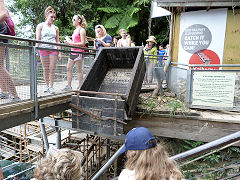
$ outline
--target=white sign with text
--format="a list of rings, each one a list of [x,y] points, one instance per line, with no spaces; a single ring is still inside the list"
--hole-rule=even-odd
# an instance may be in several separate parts
[[[206,106],[217,107],[226,108],[233,107],[234,96],[235,80],[236,73],[232,72],[202,72],[198,71],[193,73],[193,80],[192,101],[192,105],[201,106]]]

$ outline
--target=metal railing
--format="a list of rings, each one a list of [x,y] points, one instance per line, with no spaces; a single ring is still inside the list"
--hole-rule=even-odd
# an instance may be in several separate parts
[[[235,145],[235,144],[240,142],[240,131],[227,136],[226,136],[211,142],[205,144],[198,147],[192,149],[188,151],[175,155],[169,158],[174,160],[178,163],[181,163],[186,161],[191,158],[198,156],[207,152],[210,152],[204,156],[209,155],[220,150],[222,150],[228,147]],[[119,148],[119,149],[109,160],[96,174],[92,179],[93,180],[97,180],[108,168],[118,157],[120,154],[121,149],[125,146],[124,145]],[[201,157],[196,159],[198,160],[202,158],[203,158],[203,156]],[[211,153],[212,150],[216,150],[212,152]],[[193,161],[194,160],[190,161],[193,162]]]
[[[71,52],[78,53],[83,55],[84,66],[83,70],[85,74],[94,58],[96,49],[86,48],[79,48],[88,51],[86,52],[76,52],[69,50],[75,46],[71,46],[64,44],[52,43],[30,39],[16,37],[5,35],[0,35],[0,39],[6,39],[11,40],[11,43],[0,43],[0,49],[6,49],[6,52],[1,51],[1,62],[4,62],[5,65],[1,64],[1,69],[6,68],[10,74],[15,86],[10,88],[9,84],[10,82],[5,82],[9,75],[2,73],[1,78],[1,82],[8,86],[7,90],[8,92],[6,98],[0,98],[0,105],[2,105],[14,102],[10,98],[13,94],[14,89],[16,89],[17,95],[20,97],[21,101],[28,100],[34,101],[35,111],[35,117],[39,116],[38,115],[38,99],[44,97],[52,95],[52,94],[44,92],[45,84],[43,73],[43,68],[39,57],[36,55],[38,50],[46,50],[53,51],[62,52],[63,56],[62,58],[57,60],[54,75],[54,80],[55,94],[67,93],[61,90],[67,85],[67,64],[69,55]],[[51,45],[60,46],[61,50],[54,49],[40,48],[36,48],[35,43],[49,44]],[[73,79],[72,81],[73,89],[76,89],[78,85],[77,75],[77,71],[75,67],[73,69]],[[4,59],[4,53],[7,56]]]

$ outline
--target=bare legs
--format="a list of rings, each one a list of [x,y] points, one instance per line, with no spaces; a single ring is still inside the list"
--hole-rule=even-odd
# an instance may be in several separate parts
[[[54,78],[55,74],[56,65],[57,61],[57,56],[48,56],[46,57],[41,57],[41,61],[43,66],[43,74],[45,82],[48,87],[53,87]]]
[[[6,92],[9,91],[11,95],[15,98],[18,98],[18,95],[16,90],[14,84],[13,80],[11,76],[4,66],[5,54],[5,47],[1,46],[0,47],[0,87],[2,91],[2,92]]]
[[[67,71],[67,78],[68,86],[72,87],[71,86],[72,80],[72,70],[74,66],[74,64],[76,64],[76,68],[78,73],[78,79],[79,83],[78,86],[79,88],[83,78],[83,69],[82,71],[83,65],[83,60],[74,61],[72,60],[68,60]]]

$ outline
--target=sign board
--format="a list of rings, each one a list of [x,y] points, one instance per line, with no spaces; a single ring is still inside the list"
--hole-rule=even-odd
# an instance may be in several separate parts
[[[227,107],[228,108],[232,108],[233,106],[234,97],[235,79],[236,73],[232,72],[200,72],[198,71],[193,73],[193,80],[192,101],[192,105],[199,106],[204,106],[219,107],[223,108]]]
[[[180,28],[178,62],[184,64],[202,64],[206,65],[213,64],[222,64],[224,46],[226,26],[227,16],[227,9],[215,9],[207,11],[206,10],[186,12],[181,14],[180,21]],[[196,69],[219,69],[219,67],[199,67]]]

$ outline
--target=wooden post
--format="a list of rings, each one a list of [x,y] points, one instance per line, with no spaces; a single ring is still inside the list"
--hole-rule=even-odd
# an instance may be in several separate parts
[[[167,71],[172,59],[173,55],[173,41],[174,37],[173,39],[174,33],[174,29],[175,17],[176,15],[172,9],[171,16],[170,31],[170,35],[169,40],[170,42],[169,46],[170,44],[169,51],[169,56],[167,62],[164,67],[164,72],[166,76]]]

